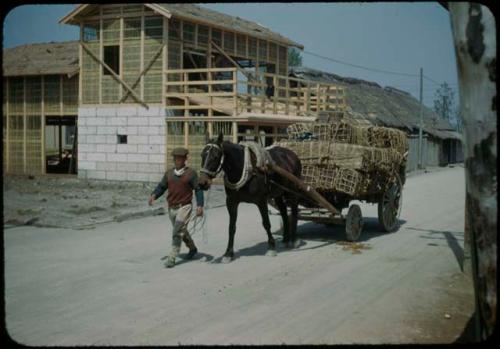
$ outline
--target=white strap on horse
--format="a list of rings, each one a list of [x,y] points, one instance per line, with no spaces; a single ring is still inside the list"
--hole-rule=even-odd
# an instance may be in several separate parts
[[[248,146],[244,145],[244,166],[242,171],[242,175],[239,181],[235,183],[232,183],[227,179],[227,175],[224,176],[224,185],[230,189],[234,190],[238,190],[242,188],[247,182],[250,178],[250,173],[252,172],[253,168],[250,157],[250,151]]]

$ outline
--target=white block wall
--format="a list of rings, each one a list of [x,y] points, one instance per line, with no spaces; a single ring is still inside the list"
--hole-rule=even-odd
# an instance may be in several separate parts
[[[78,177],[82,178],[127,181],[159,182],[165,170],[165,110],[159,106],[151,106],[147,109],[141,106],[102,106],[98,107],[79,107],[78,114]],[[127,135],[127,144],[118,144],[118,135]]]

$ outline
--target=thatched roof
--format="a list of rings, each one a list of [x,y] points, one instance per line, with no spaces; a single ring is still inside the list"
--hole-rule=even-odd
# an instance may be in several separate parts
[[[58,74],[66,74],[71,76],[79,72],[78,55],[78,41],[69,41],[67,42],[58,42],[29,44],[3,50],[3,76],[10,76],[45,75]]]
[[[303,45],[295,42],[255,22],[232,16],[193,4],[177,3],[153,3],[144,5],[161,14],[169,18],[172,16],[182,19],[194,21],[223,29],[226,29],[259,38],[272,41],[283,44],[287,46],[294,46],[303,49]],[[95,4],[81,4],[59,21],[60,23],[69,24],[78,24],[78,17],[83,17],[88,13],[93,11]]]
[[[407,92],[391,87],[382,87],[376,83],[359,79],[342,77],[338,75],[308,68],[302,67],[298,67],[291,70],[291,75],[308,80],[324,82],[337,84],[345,88],[346,100],[349,109],[356,113],[363,114],[373,124],[399,128],[412,132],[417,131],[419,126],[420,104],[412,95]],[[441,139],[454,138],[460,138],[460,135],[455,132],[453,127],[432,110],[424,106],[423,111],[423,118],[424,124],[423,131]]]

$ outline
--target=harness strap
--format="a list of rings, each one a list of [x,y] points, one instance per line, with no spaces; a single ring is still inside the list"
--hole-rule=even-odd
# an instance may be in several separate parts
[[[221,170],[224,162],[224,153],[220,147],[216,144],[210,143],[205,146],[209,147],[214,147],[218,149],[222,152],[222,156],[221,161],[217,170],[213,171],[206,169],[206,165],[208,161],[209,157],[208,155],[206,156],[205,161],[200,172],[204,173],[211,177],[215,177]]]
[[[242,175],[239,181],[235,183],[231,183],[227,178],[227,174],[224,178],[224,184],[230,189],[234,190],[238,190],[240,189],[247,183],[251,176],[250,175],[253,168],[250,157],[250,151],[248,146],[244,146],[244,166],[242,171]]]

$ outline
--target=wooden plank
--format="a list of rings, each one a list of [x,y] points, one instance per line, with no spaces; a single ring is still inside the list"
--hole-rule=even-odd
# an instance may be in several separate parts
[[[289,180],[297,186],[300,190],[308,195],[313,200],[321,206],[325,208],[330,211],[332,215],[338,215],[341,213],[313,188],[311,186],[307,185],[292,174],[278,166],[273,164],[269,164],[268,166],[270,170],[276,172],[281,176]]]
[[[103,34],[103,24],[102,11],[102,7],[99,7],[100,25],[100,30],[99,28],[100,33],[99,42],[99,55],[98,59],[103,58],[103,39],[104,41]],[[99,68],[99,104],[102,104],[102,83],[103,73],[104,73],[102,65]],[[84,47],[85,47],[83,41],[79,43]]]
[[[197,109],[209,109],[213,107],[213,104],[191,104],[187,106],[181,105],[169,105],[164,108],[166,109],[175,110],[179,110],[190,109],[188,110]]]
[[[42,75],[41,78],[41,132],[41,152],[42,170],[42,174],[46,174],[46,161],[45,156],[46,158],[45,145],[45,112],[44,93],[45,89],[44,82],[44,75]]]
[[[83,105],[83,78],[82,80],[83,74],[83,52],[81,44],[79,47],[79,75],[78,80],[79,78],[79,84],[78,97],[79,105]],[[84,41],[83,40],[83,22],[80,22],[80,42]]]
[[[167,66],[168,68],[168,57],[167,53],[168,51],[168,19],[165,17],[163,17],[163,42],[162,63],[162,72],[164,71]],[[165,106],[166,102],[166,98],[164,97],[166,92],[166,78],[167,78],[165,73],[162,73],[162,93],[161,91],[162,99],[162,105]]]
[[[140,49],[140,68],[142,72],[144,68],[144,55],[145,35],[145,21],[144,10],[144,6],[142,7],[141,20],[141,28]],[[144,96],[144,76],[141,76],[140,95],[140,100],[143,100]]]
[[[208,85],[223,85],[232,84],[234,80],[210,80],[212,81],[205,80],[201,81],[198,80],[194,81],[186,81],[188,82],[180,81],[171,81],[164,84],[167,86],[182,86],[187,85],[187,86]]]
[[[220,47],[212,41],[211,42],[211,43],[216,50],[218,51],[224,56],[250,80],[254,80],[252,76],[247,73],[237,62],[233,59]]]
[[[148,108],[147,104],[132,90],[130,86],[123,81],[109,66],[97,57],[96,56],[83,42],[79,42],[85,50],[98,62],[106,69],[110,72],[117,81],[127,88],[130,92],[141,104],[147,108]]]
[[[164,95],[168,98],[177,98],[204,97],[230,97],[234,96],[234,92],[215,92],[209,93],[205,92],[195,93],[191,92],[183,93],[177,93],[173,92],[171,93],[167,93]]]
[[[152,66],[156,60],[160,55],[163,52],[165,45],[162,45],[155,53],[153,57],[145,68],[141,71],[139,75],[136,79],[132,86],[132,89],[136,87],[139,82],[140,82],[142,77]],[[131,91],[127,91],[122,98],[121,98],[119,102],[121,103],[127,98]]]
[[[23,77],[23,173],[26,173],[26,169],[27,165],[26,160],[26,133],[27,128],[26,105],[26,77]]]
[[[10,85],[9,83],[10,79],[5,77],[6,81],[6,90],[7,95],[6,106],[6,172],[9,173],[10,165],[10,133],[10,128],[9,124],[10,118]]]
[[[165,70],[165,73],[170,74],[190,73],[194,73],[215,72],[228,72],[233,71],[237,68],[219,68],[213,67],[215,68],[208,68],[188,69],[169,69]]]

